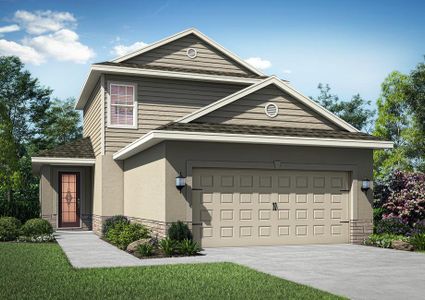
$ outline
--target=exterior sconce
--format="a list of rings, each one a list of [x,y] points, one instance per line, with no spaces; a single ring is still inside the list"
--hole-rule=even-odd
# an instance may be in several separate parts
[[[361,186],[361,190],[364,192],[367,192],[371,187],[371,181],[368,179],[363,179],[362,182]]]
[[[176,178],[176,187],[180,192],[180,194],[182,190],[186,185],[186,179],[183,175],[182,177],[181,171],[178,176]]]

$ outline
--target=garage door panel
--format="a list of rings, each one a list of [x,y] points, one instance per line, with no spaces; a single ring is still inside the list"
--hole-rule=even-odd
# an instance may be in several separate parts
[[[267,170],[195,169],[193,176],[194,187],[203,189],[193,193],[193,221],[195,225],[193,230],[195,238],[200,241],[203,247],[226,246],[325,243],[348,243],[348,224],[340,222],[348,219],[348,174],[343,172],[322,172]]]

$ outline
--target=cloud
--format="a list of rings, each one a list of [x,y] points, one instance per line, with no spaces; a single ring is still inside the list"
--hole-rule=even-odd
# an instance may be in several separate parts
[[[0,38],[0,54],[5,56],[14,55],[19,57],[23,62],[28,63],[33,63],[31,64],[39,65],[45,61],[44,56],[39,53],[31,47],[22,45],[12,41],[8,41]]]
[[[20,30],[20,27],[18,25],[14,24],[12,25],[1,27],[0,28],[0,36],[4,33],[6,33],[18,31]]]
[[[286,69],[282,70],[282,73],[285,74],[291,74],[292,72],[293,71],[289,69]]]
[[[85,63],[96,55],[93,50],[87,46],[80,43],[78,34],[71,30],[67,29],[62,29],[58,31],[47,35],[42,35],[30,38],[26,38],[23,42],[25,46],[28,46],[33,48],[46,57],[52,57],[60,61],[71,61],[77,63]]]
[[[264,70],[269,68],[273,65],[272,64],[270,61],[263,59],[259,57],[252,57],[244,60],[246,62],[254,67],[258,69]]]
[[[45,11],[39,11],[31,12],[23,10],[19,10],[15,12],[14,19],[22,27],[30,34],[38,35],[49,32],[54,32],[60,30],[64,28],[74,28],[76,25],[76,19],[71,13],[67,12],[54,12],[49,10]]]
[[[122,45],[122,44],[114,46],[111,52],[113,54],[117,56],[122,56],[129,53],[145,47],[149,44],[147,44],[141,41],[138,42],[136,42],[128,46]]]

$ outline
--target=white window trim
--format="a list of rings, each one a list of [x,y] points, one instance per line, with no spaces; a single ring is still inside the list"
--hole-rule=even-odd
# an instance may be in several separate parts
[[[113,81],[109,81],[107,85],[108,89],[107,90],[107,127],[110,128],[138,129],[138,109],[137,88],[137,84],[135,83],[125,82]],[[133,124],[131,125],[127,125],[111,124],[111,85],[132,86],[134,95],[132,96],[134,97],[133,104]]]

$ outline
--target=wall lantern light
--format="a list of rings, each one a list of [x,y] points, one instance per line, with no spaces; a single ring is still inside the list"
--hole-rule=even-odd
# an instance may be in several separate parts
[[[176,178],[176,187],[180,192],[180,194],[182,190],[186,185],[186,179],[183,175],[182,177],[181,171],[178,176]]]
[[[361,190],[364,192],[367,192],[371,187],[371,181],[368,179],[363,179],[362,182],[361,186]]]

